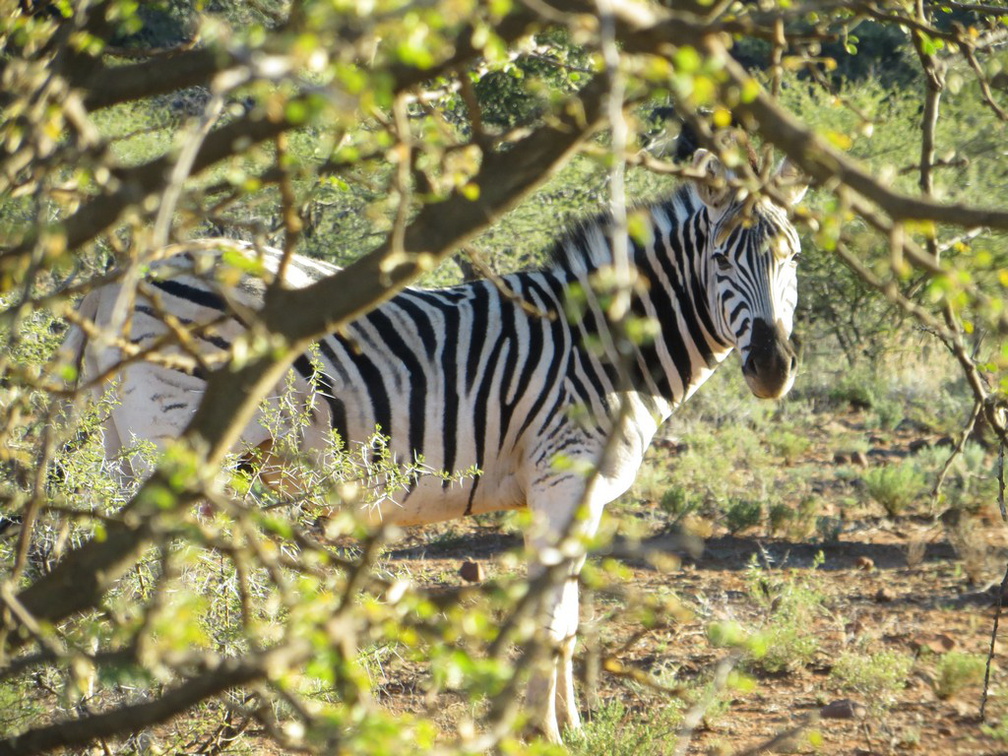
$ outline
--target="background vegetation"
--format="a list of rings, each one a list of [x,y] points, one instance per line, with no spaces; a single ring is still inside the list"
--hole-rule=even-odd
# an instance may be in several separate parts
[[[559,228],[608,207],[623,166],[631,198],[658,197],[681,179],[690,145],[703,144],[737,167],[741,189],[764,193],[771,157],[791,157],[817,185],[796,213],[803,243],[797,335],[803,346],[803,373],[788,400],[769,406],[749,398],[735,364],[727,368],[670,424],[633,491],[612,509],[582,582],[595,596],[584,658],[592,723],[569,744],[572,752],[686,752],[756,682],[784,685],[822,664],[824,638],[806,628],[851,624],[811,554],[798,573],[746,555],[739,616],[726,617],[672,579],[640,591],[630,567],[643,563],[663,574],[705,539],[813,544],[834,560],[867,528],[928,522],[955,551],[955,584],[983,586],[997,573],[997,448],[1004,441],[1008,354],[1004,69],[1007,9],[955,3],[472,3],[93,0],[89,3],[0,0],[0,231],[2,514],[21,531],[0,544],[0,753],[36,753],[94,745],[116,753],[287,749],[319,752],[544,751],[551,747],[522,736],[521,683],[544,649],[530,616],[537,588],[523,579],[514,538],[522,519],[495,516],[406,536],[419,550],[471,548],[473,533],[499,532],[497,571],[473,585],[396,558],[394,533],[369,531],[348,516],[317,522],[317,512],[367,489],[350,460],[331,471],[302,471],[313,483],[298,501],[278,498],[253,479],[223,478],[233,418],[252,407],[306,343],[412,282],[442,286],[476,273],[537,266]],[[74,300],[102,281],[131,279],[166,242],[217,235],[254,240],[347,265],[346,271],[296,296],[278,289],[260,314],[261,325],[284,340],[215,375],[197,418],[145,486],[124,489],[94,430],[103,411],[65,388],[78,377],[54,359]],[[905,652],[879,646],[857,635],[830,664],[819,695],[857,697],[875,732],[883,731],[914,669],[942,700],[977,689],[982,659],[974,650]],[[673,627],[703,627],[703,668],[681,666]],[[989,715],[983,737],[1004,740],[1008,728]],[[414,685],[407,706],[390,703],[405,679]],[[648,638],[648,663],[629,664],[640,638]],[[910,537],[905,561],[920,563],[926,548]],[[611,127],[626,120],[627,145]]]

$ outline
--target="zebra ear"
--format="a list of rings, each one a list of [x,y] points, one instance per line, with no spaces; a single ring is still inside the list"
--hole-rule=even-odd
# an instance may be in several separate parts
[[[785,157],[779,164],[775,173],[776,182],[790,205],[797,205],[803,198],[809,187],[808,182],[797,167]]]
[[[693,157],[693,168],[695,173],[700,175],[694,179],[697,194],[702,202],[712,210],[722,210],[727,203],[731,194],[731,189],[727,181],[727,172],[722,162],[713,154],[705,149],[701,148],[696,150]]]

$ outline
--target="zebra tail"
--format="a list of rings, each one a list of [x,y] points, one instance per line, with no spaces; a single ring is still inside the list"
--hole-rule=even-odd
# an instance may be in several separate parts
[[[77,321],[70,324],[63,342],[56,352],[52,363],[58,371],[62,372],[66,366],[72,368],[70,377],[62,376],[57,379],[64,383],[67,391],[66,395],[57,399],[50,416],[57,426],[66,428],[75,423],[78,413],[76,397],[78,388],[87,371],[85,363],[89,342],[88,330],[79,323],[84,322],[97,326],[97,316],[102,294],[101,289],[88,293],[75,308]],[[61,446],[60,455],[70,455],[82,448],[94,433],[94,429],[78,428],[74,434]],[[53,465],[49,477],[62,478],[62,473],[58,465]]]
[[[78,387],[84,367],[84,360],[88,342],[88,333],[78,322],[72,322],[62,343],[55,356],[55,364],[60,367],[70,365],[73,369],[73,377],[67,381],[67,388],[72,391]],[[89,292],[76,307],[76,315],[80,320],[95,324],[101,297],[101,290]]]

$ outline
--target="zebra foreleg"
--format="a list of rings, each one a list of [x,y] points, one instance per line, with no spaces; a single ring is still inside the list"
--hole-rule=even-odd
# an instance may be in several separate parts
[[[544,597],[543,616],[551,658],[533,672],[528,688],[527,707],[533,718],[532,724],[551,741],[560,743],[562,730],[579,728],[581,723],[574,686],[573,661],[579,617],[578,580],[576,573],[569,575],[559,586],[551,586]],[[533,577],[542,571],[542,565],[533,569]],[[579,570],[583,560],[579,560],[575,567]]]
[[[560,742],[562,729],[579,729],[581,721],[574,689],[573,658],[579,621],[579,591],[578,576],[585,560],[582,554],[569,561],[560,580],[547,588],[543,600],[541,615],[547,640],[553,655],[551,662],[534,671],[529,683],[527,705],[535,724],[550,741]],[[526,544],[531,556],[530,578],[534,579],[571,548],[577,549],[577,537],[594,535],[602,510],[602,500],[589,507],[588,516],[571,523],[576,510],[563,502],[582,502],[585,480],[579,476],[572,476],[544,489],[542,497],[530,496],[530,508],[539,515],[538,525],[526,533]],[[562,541],[569,542],[558,551],[557,545]]]
[[[573,659],[579,622],[579,594],[578,575],[569,576],[563,587],[563,592],[558,605],[560,618],[566,618],[567,624],[566,633],[560,641],[556,662],[556,688],[554,697],[555,701],[557,722],[560,729],[580,729],[581,720],[574,688]]]

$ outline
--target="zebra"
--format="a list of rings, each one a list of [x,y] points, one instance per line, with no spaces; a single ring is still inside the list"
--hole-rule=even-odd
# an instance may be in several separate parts
[[[411,526],[492,511],[529,508],[539,524],[526,533],[531,578],[547,569],[549,550],[574,527],[583,536],[595,533],[604,506],[630,488],[655,431],[738,348],[744,377],[752,393],[765,399],[783,396],[793,385],[798,363],[790,340],[797,297],[796,267],[801,245],[787,207],[800,201],[805,189],[794,182],[771,199],[744,197],[726,181],[727,171],[714,156],[701,150],[695,158],[693,176],[665,200],[643,207],[647,230],[627,236],[629,257],[638,280],[630,312],[655,326],[653,339],[621,344],[606,341],[607,315],[594,283],[613,263],[611,214],[581,224],[556,241],[549,263],[541,268],[439,289],[408,288],[339,331],[322,338],[293,364],[287,383],[311,411],[297,439],[304,449],[322,449],[334,431],[344,440],[363,440],[378,428],[399,460],[423,459],[430,468],[449,472],[472,468],[476,474],[450,483],[443,477],[423,475],[373,513],[384,522]],[[282,253],[235,242],[207,240],[170,249],[135,294],[114,283],[93,291],[79,305],[80,322],[92,321],[93,327],[72,329],[64,349],[86,374],[118,377],[118,399],[103,428],[107,456],[114,457],[137,437],[162,444],[179,435],[196,409],[209,368],[228,359],[265,293],[262,276],[246,275],[232,285],[214,279],[214,267],[235,250],[275,273]],[[552,665],[530,677],[526,706],[547,738],[559,742],[562,728],[579,728],[572,664],[578,620],[578,577],[584,555],[571,560],[567,578],[548,590],[543,621],[554,652]],[[119,344],[86,337],[125,322],[135,349],[157,346],[182,327],[201,356],[196,362],[126,360]],[[286,267],[284,285],[300,288],[340,270],[329,263],[294,255]],[[242,450],[269,456],[276,440],[261,415],[242,431]],[[576,318],[564,314],[580,306]]]

